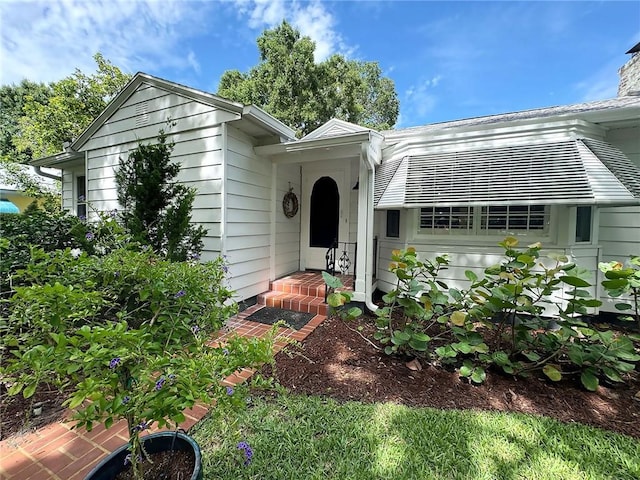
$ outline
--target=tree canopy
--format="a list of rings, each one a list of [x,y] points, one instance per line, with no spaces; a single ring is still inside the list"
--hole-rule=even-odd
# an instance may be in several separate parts
[[[336,53],[321,63],[314,63],[315,43],[283,20],[282,25],[264,31],[257,41],[261,61],[246,74],[236,70],[226,70],[220,79],[218,95],[241,103],[257,105],[283,122],[295,129],[299,136],[307,134],[333,117],[375,129],[391,129],[398,118],[399,103],[394,83],[391,79],[382,76],[382,72],[377,62],[366,62],[348,59]]]
[[[64,142],[73,140],[99,115],[113,97],[128,81],[130,77],[98,53],[94,56],[97,66],[97,72],[88,75],[77,69],[69,76],[59,81],[46,84],[24,80],[18,84],[0,86],[0,162],[3,171],[4,181],[17,185],[20,189],[32,194],[43,194],[42,185],[20,165],[28,160],[60,152]]]
[[[77,69],[72,75],[50,85],[51,93],[47,102],[41,102],[33,97],[28,97],[23,107],[23,114],[18,121],[18,132],[13,138],[13,143],[20,152],[30,152],[34,158],[53,154],[62,150],[63,143],[74,139],[101,113],[108,103],[130,79],[129,75],[124,73],[98,53],[94,57],[98,67],[95,73],[87,75]]]
[[[37,83],[24,79],[19,84],[5,85],[0,87],[0,137],[0,181],[17,186],[28,194],[39,195],[43,193],[42,186],[35,178],[27,173],[26,168],[20,164],[30,159],[30,152],[20,151],[13,142],[14,137],[19,136],[19,120],[24,114],[24,107],[27,101],[33,101],[42,104],[47,104],[52,91],[50,86],[43,83]]]

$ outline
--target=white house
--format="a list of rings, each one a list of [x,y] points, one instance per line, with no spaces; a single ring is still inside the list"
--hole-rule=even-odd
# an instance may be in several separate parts
[[[392,280],[387,268],[393,249],[412,245],[425,256],[448,253],[453,263],[442,279],[463,286],[465,269],[481,270],[499,260],[498,242],[506,235],[520,236],[527,243],[541,241],[546,249],[564,252],[577,263],[593,272],[593,281],[599,281],[597,262],[640,253],[640,44],[628,52],[634,56],[621,70],[621,91],[618,98],[379,132],[334,119],[299,140],[291,129],[255,106],[244,106],[198,90],[138,72],[98,118],[62,153],[33,161],[32,165],[61,168],[63,175],[63,207],[85,215],[88,201],[97,211],[118,208],[114,172],[120,157],[126,157],[139,142],[152,142],[169,118],[177,123],[169,132],[175,144],[173,159],[181,164],[180,181],[198,188],[192,219],[207,228],[203,260],[226,254],[238,299],[248,299],[269,289],[269,282],[295,271],[325,269],[327,249],[337,241],[336,264],[355,276],[354,299],[370,306],[374,289],[389,290]],[[607,302],[602,310],[614,310]]]

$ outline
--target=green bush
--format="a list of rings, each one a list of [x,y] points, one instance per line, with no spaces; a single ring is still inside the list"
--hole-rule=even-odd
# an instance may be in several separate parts
[[[480,384],[485,380],[487,367],[499,368],[508,374],[526,376],[538,370],[555,382],[565,375],[578,374],[585,388],[595,391],[602,376],[613,382],[621,382],[640,359],[633,341],[634,337],[611,331],[598,331],[583,321],[582,316],[602,303],[585,290],[592,285],[584,278],[586,274],[562,255],[549,255],[552,264],[549,268],[540,261],[541,244],[534,244],[519,250],[517,238],[508,237],[499,244],[504,248],[504,261],[486,269],[481,279],[472,271],[464,272],[471,285],[466,291],[450,288],[437,277],[448,264],[448,258],[438,257],[433,261],[419,261],[414,248],[393,251],[391,269],[397,278],[396,287],[382,298],[386,305],[376,312],[378,330],[374,337],[385,346],[386,354],[405,354],[457,366],[460,375]],[[564,286],[564,302],[552,298]],[[556,310],[551,329],[547,311]]]
[[[65,212],[41,210],[34,206],[30,206],[22,214],[0,214],[0,236],[3,240],[0,244],[0,273],[2,277],[2,283],[7,282],[9,275],[26,266],[30,260],[32,247],[37,247],[47,252],[69,248],[80,248],[82,244],[82,222],[76,217]]]
[[[243,368],[253,368],[272,359],[273,338],[259,339],[232,338],[225,345],[211,345],[210,335],[220,330],[226,320],[237,311],[237,305],[231,301],[232,293],[225,285],[225,266],[222,259],[207,263],[166,261],[149,250],[116,249],[102,256],[74,255],[68,249],[47,253],[40,251],[36,266],[28,268],[38,280],[31,285],[17,287],[10,301],[11,311],[0,342],[0,351],[11,352],[0,375],[9,388],[9,394],[30,397],[42,382],[70,390],[66,405],[74,411],[75,425],[90,430],[96,422],[103,422],[107,428],[118,419],[126,419],[129,427],[131,456],[134,471],[139,475],[139,456],[145,457],[138,436],[151,425],[175,426],[185,419],[183,411],[200,401],[206,404],[237,406],[244,404],[240,389],[225,388],[221,382],[227,376]],[[69,273],[56,278],[56,273],[62,271]]]

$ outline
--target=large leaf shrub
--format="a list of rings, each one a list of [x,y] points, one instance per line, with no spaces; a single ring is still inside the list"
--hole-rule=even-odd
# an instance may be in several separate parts
[[[542,262],[540,243],[519,248],[517,239],[508,237],[500,243],[504,250],[504,261],[485,270],[481,279],[472,271],[464,272],[471,286],[465,291],[450,287],[438,278],[439,274],[450,263],[447,257],[438,257],[433,261],[419,259],[415,249],[396,250],[392,254],[390,269],[396,276],[396,287],[383,297],[384,306],[377,311],[377,332],[374,337],[383,344],[386,354],[404,354],[441,364],[451,364],[457,367],[460,375],[476,383],[485,381],[488,367],[501,370],[508,374],[524,376],[539,371],[555,382],[568,375],[578,375],[585,388],[595,390],[603,377],[612,382],[621,382],[640,360],[636,343],[639,337],[609,330],[601,331],[584,320],[592,308],[600,306],[602,302],[592,297],[585,272],[561,255],[551,254]],[[610,284],[604,286],[632,289],[636,270],[629,268],[606,274]]]

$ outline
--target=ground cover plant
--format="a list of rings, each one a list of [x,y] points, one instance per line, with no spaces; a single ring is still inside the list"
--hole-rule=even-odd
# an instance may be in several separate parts
[[[237,479],[287,479],[294,478],[317,479],[520,479],[634,479],[640,477],[640,441],[578,424],[566,425],[552,419],[520,414],[416,408],[390,403],[339,402],[328,398],[298,395],[277,395],[272,397],[253,397],[247,409],[241,412],[234,424],[218,417],[204,420],[194,428],[193,434],[204,450],[204,478]],[[236,442],[239,431],[252,451],[251,461],[247,462]]]

